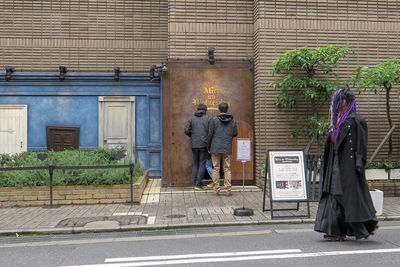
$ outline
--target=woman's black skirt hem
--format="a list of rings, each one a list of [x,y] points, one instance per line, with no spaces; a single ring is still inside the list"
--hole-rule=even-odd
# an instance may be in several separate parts
[[[319,203],[316,218],[314,230],[318,232],[324,233],[330,236],[355,236],[356,239],[367,238],[371,233],[375,231],[378,221],[376,218],[369,220],[361,222],[345,222],[344,209],[337,200],[334,196],[328,193],[324,193]]]

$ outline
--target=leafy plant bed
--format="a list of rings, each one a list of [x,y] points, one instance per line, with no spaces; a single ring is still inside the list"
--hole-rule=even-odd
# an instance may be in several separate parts
[[[46,159],[42,161],[38,159],[38,155],[43,153],[29,152],[25,152],[14,155],[0,154],[0,168],[36,167],[53,166],[94,166],[117,165],[125,165],[131,163],[127,161],[123,162],[118,161],[116,156],[119,150],[115,149],[97,149],[95,150],[70,150],[59,152],[49,151]],[[130,184],[130,175],[129,168],[115,168],[111,169],[89,169],[55,170],[53,176],[53,186],[82,185],[105,185],[126,184]],[[49,170],[18,170],[16,171],[0,171],[0,187],[18,187],[49,186]],[[133,178],[135,182],[139,176],[143,175],[143,171],[138,163],[135,163]]]
[[[392,169],[396,169],[400,168],[400,161],[390,161],[380,160],[382,161],[378,161],[374,162],[368,161],[366,165],[366,169],[383,169],[387,171],[388,172]]]

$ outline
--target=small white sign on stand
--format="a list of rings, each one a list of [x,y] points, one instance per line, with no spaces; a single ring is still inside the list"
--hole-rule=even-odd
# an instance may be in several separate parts
[[[237,140],[237,161],[243,161],[241,162],[251,161],[251,139],[239,138]]]
[[[245,162],[250,161],[251,161],[251,140],[247,138],[237,138],[237,158],[236,156],[237,161],[241,161],[242,163],[243,175],[243,188],[242,192],[243,200],[243,208],[238,208],[234,210],[234,215],[239,216],[252,216],[253,214],[253,210],[248,208],[244,208],[244,190],[245,170]]]

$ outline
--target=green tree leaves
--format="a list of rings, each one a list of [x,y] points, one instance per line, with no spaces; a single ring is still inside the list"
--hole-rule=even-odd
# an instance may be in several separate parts
[[[355,70],[356,75],[352,80],[354,84],[361,89],[364,89],[364,91],[368,88],[373,90],[376,94],[380,90],[390,90],[393,85],[399,84],[400,78],[400,60],[396,58],[392,58],[386,61],[382,61],[373,67],[357,67]]]
[[[352,54],[357,51],[347,46],[328,45],[330,46],[312,49],[305,47],[290,51],[286,51],[283,56],[274,61],[271,73],[279,78],[268,85],[279,91],[275,102],[276,106],[284,108],[295,108],[300,99],[304,99],[309,102],[312,109],[312,115],[308,118],[301,118],[302,125],[292,132],[292,136],[305,136],[311,140],[315,135],[319,136],[327,132],[328,124],[327,120],[319,115],[321,108],[326,108],[327,101],[338,87],[339,81],[339,77],[334,71],[339,60],[344,59],[348,54]]]
[[[381,61],[373,67],[357,67],[354,71],[356,75],[351,80],[353,84],[364,91],[368,89],[373,90],[376,95],[378,91],[385,90],[386,96],[386,112],[388,123],[389,129],[391,129],[393,125],[391,117],[390,108],[390,91],[392,87],[400,84],[400,60],[396,58],[392,58],[385,61]],[[392,136],[390,136],[389,141],[388,159],[391,160],[392,154]]]

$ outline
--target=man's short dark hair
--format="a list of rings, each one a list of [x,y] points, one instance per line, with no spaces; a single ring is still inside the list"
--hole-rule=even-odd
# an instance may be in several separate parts
[[[228,104],[224,102],[223,102],[219,104],[218,108],[221,113],[227,113],[228,109]]]
[[[200,104],[197,106],[197,110],[202,110],[207,111],[207,106],[204,104]]]

